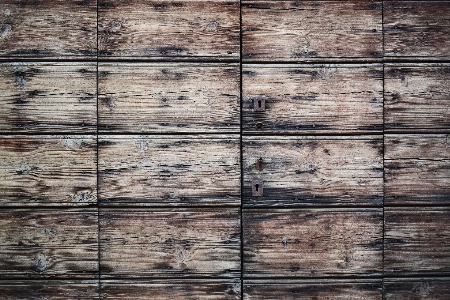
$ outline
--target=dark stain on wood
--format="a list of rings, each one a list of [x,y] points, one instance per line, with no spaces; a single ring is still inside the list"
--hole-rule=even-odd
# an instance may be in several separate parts
[[[69,298],[78,299],[93,299],[98,298],[98,282],[94,280],[22,280],[2,280],[0,283],[0,295],[6,299],[12,300],[27,299],[65,300]]]
[[[386,300],[408,300],[413,299],[417,300],[426,299],[431,299],[444,300],[450,298],[450,278],[446,277],[442,278],[409,278],[387,279],[384,280],[384,296]]]

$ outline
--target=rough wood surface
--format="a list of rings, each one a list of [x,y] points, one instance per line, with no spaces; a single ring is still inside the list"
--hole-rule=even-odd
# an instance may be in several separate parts
[[[99,55],[103,57],[167,58],[220,59],[228,58],[237,60],[239,56],[239,1],[233,0],[214,0],[210,1],[196,0],[182,0],[176,1],[164,0],[160,1],[152,0],[136,0],[132,1],[110,0],[99,0]]]
[[[450,1],[384,1],[384,29],[385,57],[392,57],[397,59],[403,57],[413,57],[417,59],[422,58],[429,60],[434,58],[441,59],[450,57],[450,40],[448,37],[450,34]]]
[[[385,68],[385,87],[384,91],[385,99],[385,128],[389,130],[418,130],[422,129],[427,130],[450,129],[450,64],[435,64],[431,65],[419,64],[387,64]]]
[[[54,205],[82,206],[97,203],[97,193],[96,138],[92,136],[19,136],[0,136],[0,206],[31,206]]]
[[[153,64],[118,63],[114,64],[99,64],[99,120],[100,130],[122,132],[217,132],[232,131],[239,132],[240,126],[240,78],[238,64]]]
[[[124,210],[100,209],[100,252],[101,274],[102,278],[128,278],[151,277],[155,278],[170,277],[235,277],[240,275],[240,220],[239,213],[237,209],[193,210],[178,209],[174,210],[163,209],[141,210]]]
[[[66,57],[73,57],[77,58],[95,56],[97,52],[97,0],[2,0],[0,11],[0,57],[25,58],[48,57],[55,58]]]
[[[431,208],[416,208],[389,208],[385,210],[385,243],[384,247],[385,269],[386,274],[407,275],[415,275],[450,274],[450,209],[441,207]]]
[[[440,205],[448,205],[450,200],[450,135],[385,135],[385,205],[392,205],[417,204]]]
[[[7,278],[25,278],[29,279],[42,278],[98,278],[98,221],[96,209],[48,210],[38,209],[40,210],[0,210],[0,261],[0,277]]]
[[[363,276],[380,275],[382,270],[383,231],[382,209],[303,209],[301,210],[260,210],[244,211],[243,220],[244,256],[243,265],[246,277],[298,277]]]
[[[0,132],[66,132],[79,133],[90,132],[95,133],[97,121],[96,116],[97,108],[96,85],[96,63],[35,63],[29,63],[17,62],[15,63],[0,63],[0,85],[2,89],[0,95]]]
[[[358,59],[373,60],[382,57],[382,2],[349,1],[244,1],[242,9],[242,25],[243,57],[244,61],[309,61],[325,58]]]
[[[378,64],[373,65],[301,65],[244,65],[242,77],[243,83],[243,131],[254,133],[300,133],[305,132],[312,133],[333,132],[331,133],[377,131],[381,132],[383,124],[383,75],[382,66]],[[254,101],[265,100],[266,112],[254,112]]]
[[[13,300],[32,299],[60,300],[75,299],[98,299],[98,281],[91,280],[67,281],[69,280],[61,281],[50,280],[28,281],[17,281],[19,280],[11,281],[0,281],[0,294],[3,299]]]
[[[383,197],[383,174],[382,141],[381,136],[359,137],[262,137],[243,137],[243,169],[244,173],[243,200],[245,206],[302,206],[325,205],[382,205]],[[263,180],[263,196],[252,196],[252,181],[258,179]]]
[[[450,278],[446,277],[447,278],[418,278],[408,279],[404,278],[394,279],[384,279],[384,299],[389,300],[419,300],[424,299],[445,300],[450,299]]]

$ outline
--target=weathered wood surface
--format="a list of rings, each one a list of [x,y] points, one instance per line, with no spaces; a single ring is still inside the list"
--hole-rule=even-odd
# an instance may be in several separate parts
[[[98,278],[98,221],[96,209],[49,210],[24,210],[0,210],[0,261],[0,278],[25,278],[29,279],[42,278]]]
[[[385,128],[391,131],[396,130],[429,130],[450,129],[450,64],[386,64],[385,71],[384,87],[385,103]]]
[[[239,1],[233,0],[194,1],[188,0],[173,1],[139,0],[130,1],[112,0],[99,0],[99,56],[104,57],[166,58],[218,59],[239,59],[239,36],[240,32],[239,19]]]
[[[66,132],[79,133],[90,132],[95,133],[97,122],[96,118],[97,108],[96,85],[96,63],[77,63],[38,63],[34,62],[26,63],[17,62],[15,63],[0,63],[0,85],[2,89],[0,96],[0,132]]]
[[[97,53],[97,0],[3,0],[0,9],[0,58],[10,57],[16,59],[44,57],[49,58],[74,57],[72,58],[95,57]]]
[[[267,65],[244,65],[242,77],[243,83],[243,132],[260,133],[301,133],[306,131],[310,133],[338,133],[376,131],[381,132],[383,125],[383,75],[382,66],[378,64],[370,65]],[[254,101],[265,100],[266,112],[254,111]]]
[[[126,210],[100,209],[100,252],[101,274],[102,278],[128,278],[151,277],[155,278],[172,277],[205,277],[213,278],[238,277],[240,273],[240,218],[238,209],[193,210],[178,209],[174,210],[163,209],[141,210]]]
[[[312,61],[316,59],[354,59],[375,60],[381,58],[383,54],[382,43],[382,3],[365,1],[243,1],[242,14],[242,25],[243,57],[244,61]]]
[[[385,210],[385,243],[384,247],[385,269],[386,274],[407,275],[415,275],[450,274],[450,209],[441,207],[431,208],[416,208],[389,208]]]
[[[324,277],[337,276],[341,277],[350,276],[380,276],[382,269],[383,231],[382,209],[303,209],[301,210],[258,210],[244,211],[243,220],[244,256],[243,264],[245,277]]]
[[[211,279],[207,280],[202,279],[190,280],[169,280],[164,280],[123,281],[105,280],[101,280],[101,299],[113,300],[114,299],[120,300],[133,299],[142,300],[146,299],[169,300],[177,299],[198,300],[236,300],[241,299],[240,294],[240,280],[215,280]]]
[[[98,281],[92,280],[81,280],[75,281],[71,280],[59,281],[54,280],[22,281],[15,280],[11,281],[0,281],[0,294],[3,299],[13,300],[26,299],[66,300],[69,299],[98,299],[99,294],[98,291]]]
[[[325,205],[382,205],[383,199],[383,159],[382,155],[383,143],[381,136],[354,137],[243,137],[243,165],[244,177],[243,196],[244,206],[302,206]],[[258,179],[263,181],[263,196],[252,196],[252,181]]]
[[[404,278],[394,279],[384,279],[384,299],[389,300],[417,300],[426,299],[445,300],[450,299],[450,278],[447,277],[443,278],[413,278],[408,279]]]
[[[114,64],[99,64],[99,122],[100,130],[122,132],[217,132],[232,131],[239,132],[240,126],[240,80],[238,64],[138,64],[132,63],[128,64],[118,63]]]
[[[450,40],[448,37],[450,34],[450,1],[384,1],[384,25],[383,23],[385,50],[385,57],[391,57],[395,59],[413,57],[416,59],[422,58],[428,60],[450,58]]]
[[[385,135],[385,205],[425,204],[432,205],[448,205],[450,200],[450,135],[428,135]]]
[[[77,135],[65,136],[19,136],[0,136],[0,206],[42,206],[55,205],[82,206],[96,203],[97,199],[96,137],[92,136],[81,136]]]

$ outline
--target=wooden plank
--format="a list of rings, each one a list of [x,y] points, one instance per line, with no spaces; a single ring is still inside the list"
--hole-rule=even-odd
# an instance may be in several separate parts
[[[382,66],[378,64],[369,65],[266,65],[244,65],[242,78],[243,82],[243,132],[260,133],[301,133],[306,132],[311,133],[372,132],[376,131],[381,132],[383,125],[383,75]],[[255,101],[265,100],[265,111],[254,111]]]
[[[0,210],[0,261],[0,278],[25,278],[29,279],[42,278],[50,278],[57,279],[62,278],[98,278],[98,221],[96,209],[48,210],[50,209],[28,210]]]
[[[423,129],[427,130],[450,129],[450,103],[450,64],[387,64],[385,68],[384,94],[385,96],[385,128],[391,131],[400,130],[418,130]]]
[[[383,148],[381,136],[354,137],[243,137],[243,169],[244,173],[243,202],[244,206],[287,206],[342,205],[383,205]],[[252,196],[252,184],[253,180],[263,180],[263,196]]]
[[[383,231],[382,209],[313,209],[286,210],[244,210],[243,221],[244,255],[243,263],[245,276],[251,278],[262,277],[266,278],[275,277],[283,277],[380,276],[382,269]]]
[[[95,136],[16,136],[0,136],[0,206],[43,206],[53,205],[82,206],[97,203],[97,182],[96,151],[97,145]]]
[[[382,41],[382,2],[353,1],[244,1],[242,9],[242,23],[243,57],[244,61],[309,61],[327,59],[352,59],[377,60],[383,56]]]
[[[88,132],[95,133],[97,124],[96,115],[97,111],[96,82],[97,75],[95,63],[74,63],[70,62],[58,63],[16,62],[14,63],[0,63],[0,85],[2,89],[0,96],[0,132],[62,132],[83,133]]]
[[[424,208],[413,207],[415,208],[387,208],[385,211],[385,243],[384,247],[385,269],[386,274],[409,275],[417,275],[450,274],[450,210],[448,207]]]
[[[240,81],[239,68],[237,64],[137,64],[126,64],[122,63],[108,64],[101,63],[99,67],[99,119],[100,129],[106,131],[135,132],[225,132],[240,132]]]
[[[33,58],[42,57],[51,58],[72,57],[76,58],[85,57],[95,57],[97,53],[97,0],[3,0],[0,12],[0,58]]]
[[[389,300],[414,300],[427,299],[446,300],[450,298],[450,278],[446,277],[447,278],[418,278],[408,279],[404,278],[394,279],[384,279],[384,299]]]
[[[445,205],[449,204],[450,196],[450,135],[385,135],[385,205],[425,204],[430,205]]]
[[[416,59],[422,58],[427,60],[434,59],[450,58],[450,41],[448,37],[450,33],[450,1],[384,1],[384,34],[385,56],[397,59],[404,57],[413,57]]]
[[[169,59],[173,58],[212,59],[239,59],[239,36],[240,32],[239,19],[239,1],[233,0],[214,0],[210,1],[198,0],[180,0],[175,2],[168,0],[137,0],[124,2],[120,0],[99,0],[99,55],[103,57],[120,57],[159,58]]]
[[[12,300],[27,299],[65,300],[68,299],[98,299],[98,282],[93,280],[83,280],[75,281],[71,280],[59,281],[52,280],[24,281],[16,281],[0,281],[0,295],[6,299]]]
[[[235,135],[230,136],[211,135],[203,136],[99,136],[99,196],[101,204],[115,205],[240,205],[240,148],[239,137]]]
[[[100,209],[100,252],[101,274],[102,278],[145,278],[189,277],[222,278],[240,276],[240,218],[238,208],[233,209],[219,209],[189,210],[183,209],[171,210],[167,209],[135,210],[129,210]]]

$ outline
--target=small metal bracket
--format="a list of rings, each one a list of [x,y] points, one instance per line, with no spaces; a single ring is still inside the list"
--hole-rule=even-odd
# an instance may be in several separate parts
[[[254,112],[262,112],[266,111],[265,103],[265,99],[263,98],[257,98],[253,100],[254,104]]]
[[[263,181],[261,180],[253,180],[252,183],[252,196],[263,196]]]
[[[256,161],[255,166],[256,164],[256,169],[260,171],[263,170],[264,167],[264,163],[262,158],[260,158]]]

